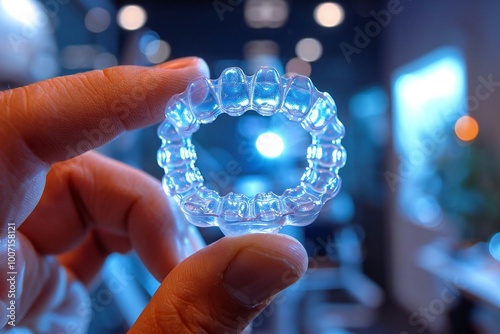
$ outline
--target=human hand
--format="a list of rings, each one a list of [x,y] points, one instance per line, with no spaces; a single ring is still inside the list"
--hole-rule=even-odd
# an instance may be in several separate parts
[[[291,238],[275,235],[251,235],[223,239],[184,259],[204,245],[201,238],[189,227],[168,202],[157,180],[139,171],[90,151],[115,137],[124,131],[150,125],[163,119],[163,107],[170,96],[183,90],[188,82],[198,75],[208,75],[206,64],[197,58],[186,58],[164,64],[157,68],[121,67],[58,78],[0,93],[0,234],[2,279],[0,283],[0,330],[10,329],[9,307],[15,302],[15,323],[17,328],[24,326],[37,332],[60,333],[75,333],[87,326],[90,304],[85,285],[91,283],[109,253],[135,250],[145,265],[162,284],[130,332],[209,333],[239,333],[271,301],[273,295],[296,281],[305,272],[307,257],[301,245]],[[10,297],[11,285],[8,280],[15,270],[14,298]],[[8,252],[15,243],[14,269]]]

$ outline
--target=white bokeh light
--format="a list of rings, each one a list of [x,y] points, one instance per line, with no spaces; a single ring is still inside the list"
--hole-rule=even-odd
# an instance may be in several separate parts
[[[308,62],[312,62],[318,60],[321,56],[323,52],[323,48],[321,43],[317,39],[311,38],[304,38],[299,41],[296,45],[295,50],[298,57],[303,60]]]
[[[141,6],[137,5],[128,5],[123,7],[118,11],[117,16],[118,25],[122,28],[126,30],[135,30],[139,29],[144,26],[147,20],[147,14],[145,10]]]
[[[34,2],[27,0],[0,0],[0,10],[3,10],[13,18],[26,25],[27,26],[32,26],[39,22],[36,21],[40,19],[46,20],[47,19],[41,12]],[[38,17],[39,13],[41,15]]]
[[[331,2],[323,3],[317,6],[314,11],[314,18],[317,23],[321,26],[331,28],[329,27],[334,27],[339,25],[343,22],[345,14],[343,7],[339,4]]]
[[[275,133],[271,132],[267,132],[260,135],[259,136],[256,141],[256,147],[260,154],[266,157],[271,158],[275,158],[281,155],[284,149],[284,143],[281,137]]]

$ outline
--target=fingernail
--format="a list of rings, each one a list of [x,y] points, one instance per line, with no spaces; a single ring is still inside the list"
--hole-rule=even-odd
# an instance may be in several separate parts
[[[166,69],[182,69],[191,66],[196,66],[201,73],[205,76],[209,77],[210,75],[209,68],[206,62],[202,58],[194,57],[185,57],[165,62],[156,66],[156,67]]]
[[[295,282],[302,276],[304,269],[301,269],[294,264],[281,257],[274,256],[250,249],[245,249],[236,256],[227,269],[223,277],[225,289],[230,295],[234,299],[244,306],[254,307],[262,303],[282,290]]]

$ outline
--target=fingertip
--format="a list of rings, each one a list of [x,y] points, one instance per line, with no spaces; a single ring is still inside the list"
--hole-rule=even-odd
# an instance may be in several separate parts
[[[307,252],[302,244],[296,239],[288,235],[282,234],[272,234],[256,233],[247,235],[234,237],[226,237],[226,239],[234,238],[238,242],[241,242],[247,244],[247,248],[252,248],[260,253],[272,256],[280,257],[289,262],[289,264],[295,268],[301,277],[307,269],[308,261],[308,257]]]
[[[149,331],[153,327],[165,329],[183,329],[187,332],[192,332],[196,329],[202,328],[212,333],[233,332],[241,333],[278,293],[296,282],[305,273],[307,266],[307,254],[301,244],[296,240],[284,235],[253,234],[234,237],[225,237],[197,252],[175,267],[162,283],[148,307],[144,310],[133,329],[137,332]],[[184,314],[179,318],[178,308],[189,309],[189,314]],[[213,316],[207,318],[206,313]]]
[[[247,235],[229,240],[237,243],[242,241],[242,246],[238,252],[233,258],[224,273],[224,286],[229,295],[240,304],[252,308],[266,302],[271,297],[297,281],[303,276],[307,268],[307,254],[303,246],[296,239],[283,235],[258,234]]]
[[[162,63],[155,66],[155,68],[172,70],[181,69],[193,68],[200,73],[200,76],[210,77],[210,71],[208,65],[204,59],[197,57],[184,57]]]
[[[185,90],[188,84],[197,77],[209,75],[208,65],[203,59],[196,57],[188,57],[168,62],[155,68],[134,66],[119,66],[62,77],[55,78],[10,91],[8,99],[4,95],[5,107],[17,111],[10,116],[9,120],[15,130],[12,137],[20,138],[20,143],[26,144],[39,160],[49,164],[68,159],[100,146],[111,140],[124,131],[136,129],[151,125],[164,119],[164,106],[172,96]]]
[[[198,65],[197,65],[199,69],[203,76],[208,77],[210,77],[210,70],[208,65],[204,59],[200,58],[198,58]]]

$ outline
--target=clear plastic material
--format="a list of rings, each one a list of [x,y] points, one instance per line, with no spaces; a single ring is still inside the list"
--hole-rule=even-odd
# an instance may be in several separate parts
[[[297,75],[281,77],[274,68],[262,67],[252,76],[246,76],[240,68],[227,68],[218,79],[212,80],[202,77],[191,82],[185,92],[172,97],[165,108],[166,120],[159,126],[158,135],[163,140],[157,156],[159,165],[164,168],[163,187],[166,194],[174,197],[189,222],[198,226],[218,226],[225,235],[236,235],[259,232],[276,233],[285,225],[305,226],[313,222],[318,215],[324,203],[336,195],[341,188],[341,180],[338,174],[339,169],[345,165],[346,153],[340,142],[344,135],[344,127],[337,117],[335,102],[328,93],[319,92],[308,77]],[[276,113],[283,113],[290,121],[299,122],[303,128],[311,134],[312,142],[307,151],[308,166],[304,172],[300,183],[297,187],[285,190],[280,196],[271,192],[258,194],[252,198],[240,194],[230,193],[222,197],[215,191],[204,186],[202,175],[195,165],[196,157],[195,147],[191,144],[191,137],[199,128],[201,124],[212,123],[222,112],[234,116],[239,116],[249,110],[254,110],[262,116],[270,116]]]

